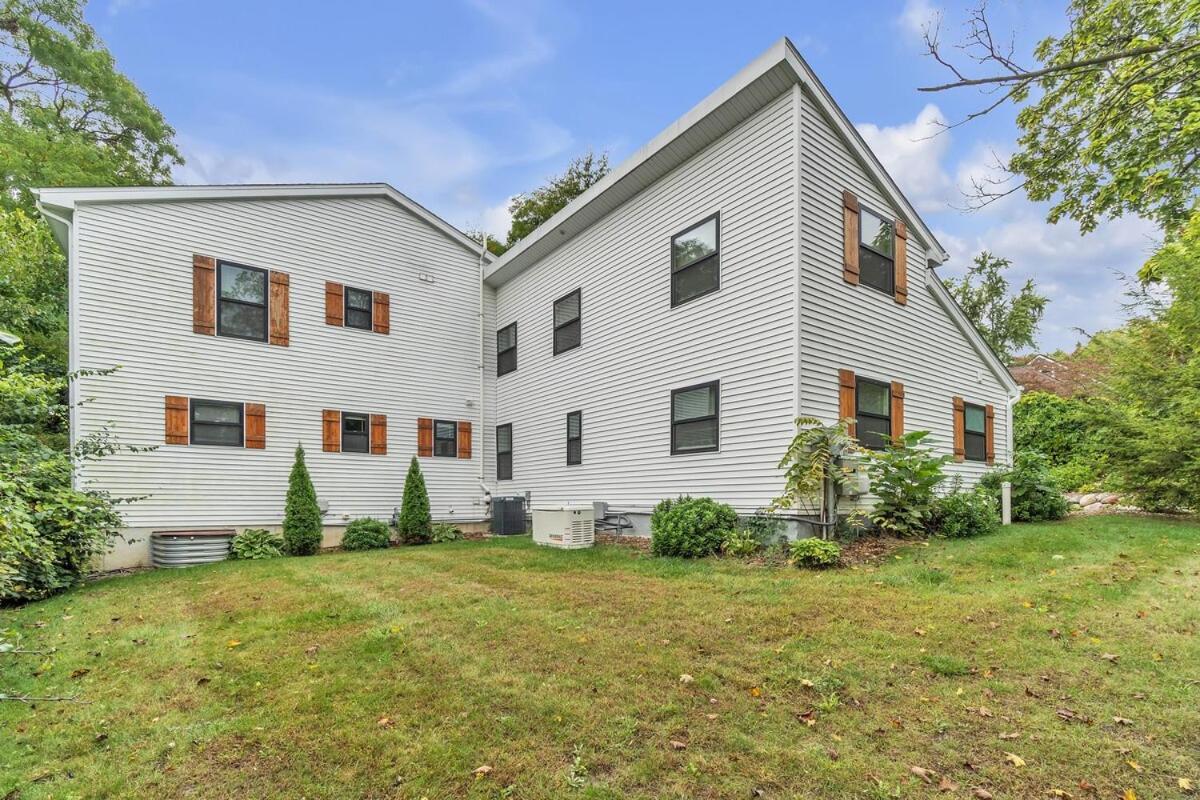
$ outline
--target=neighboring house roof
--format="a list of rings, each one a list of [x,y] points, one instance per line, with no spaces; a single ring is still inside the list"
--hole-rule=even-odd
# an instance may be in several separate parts
[[[286,184],[120,187],[50,188],[35,189],[39,207],[46,211],[71,214],[76,206],[84,204],[226,200],[291,199],[379,197],[387,198],[424,221],[473,253],[479,253],[482,246],[452,225],[386,183],[350,183],[346,184]],[[65,225],[55,225],[51,218],[52,228],[64,251],[68,249]],[[485,259],[490,262],[493,258],[489,252]]]
[[[1009,368],[1012,378],[1026,391],[1042,391],[1068,398],[1075,396],[1091,379],[1085,370],[1078,369],[1076,364],[1071,360],[1060,360],[1039,353],[1017,359]]]

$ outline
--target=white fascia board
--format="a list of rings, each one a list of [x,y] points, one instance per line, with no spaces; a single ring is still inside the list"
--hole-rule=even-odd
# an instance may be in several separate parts
[[[972,346],[1007,390],[1011,399],[1021,396],[1021,390],[1004,364],[982,337],[943,284],[939,276],[931,269],[925,284],[933,297],[952,319]]]

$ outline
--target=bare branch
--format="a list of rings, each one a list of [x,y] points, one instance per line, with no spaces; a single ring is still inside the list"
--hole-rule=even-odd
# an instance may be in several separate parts
[[[921,92],[935,92],[964,87],[994,84],[1027,83],[1038,78],[1057,73],[1077,71],[1084,68],[1092,67],[1123,59],[1178,49],[1186,49],[1197,46],[1195,42],[1183,43],[1150,45],[1097,56],[1092,58],[1020,73],[979,78],[962,78],[955,82],[927,87],[918,87]]]

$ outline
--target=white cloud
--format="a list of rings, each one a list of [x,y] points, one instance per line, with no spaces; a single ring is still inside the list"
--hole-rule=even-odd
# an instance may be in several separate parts
[[[944,130],[945,117],[935,104],[927,104],[913,121],[894,126],[879,126],[869,123],[858,124],[858,131],[909,199],[920,212],[944,211],[954,192],[954,183],[941,164],[951,142],[949,133]]]
[[[927,0],[906,0],[904,7],[897,21],[904,29],[919,37],[923,36],[928,27],[941,17],[942,11]]]

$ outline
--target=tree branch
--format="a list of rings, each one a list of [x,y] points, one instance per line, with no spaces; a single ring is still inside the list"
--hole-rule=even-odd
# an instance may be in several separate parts
[[[973,86],[1008,83],[1025,83],[1047,75],[1078,70],[1128,58],[1195,46],[1193,42],[1144,46],[1035,70],[1007,75],[1000,75],[981,78],[962,78],[955,82],[926,87],[918,87],[919,92],[937,92],[952,89]],[[941,58],[935,55],[939,63],[945,63]]]

